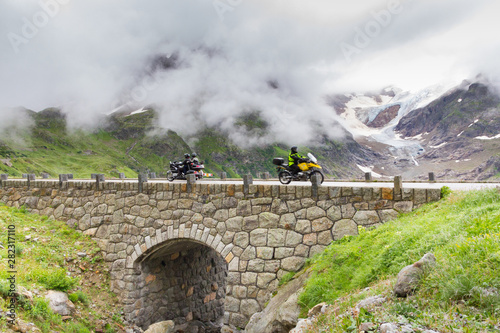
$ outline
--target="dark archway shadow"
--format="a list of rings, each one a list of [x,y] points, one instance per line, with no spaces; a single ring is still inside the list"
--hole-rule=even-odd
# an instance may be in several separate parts
[[[143,255],[137,267],[141,273],[135,279],[137,285],[135,298],[139,301],[135,303],[138,313],[137,324],[144,329],[154,323],[167,320],[173,320],[177,325],[191,322],[197,325],[204,323],[211,327],[222,326],[224,319],[224,301],[226,293],[226,281],[228,273],[228,265],[222,256],[209,246],[191,239],[177,239],[164,242],[156,246]]]

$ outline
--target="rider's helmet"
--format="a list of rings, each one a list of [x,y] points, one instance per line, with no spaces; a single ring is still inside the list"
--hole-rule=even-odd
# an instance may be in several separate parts
[[[196,153],[192,153],[191,155],[193,158],[197,156],[197,154]]]
[[[293,153],[297,153],[298,151],[298,150],[297,146],[293,146],[292,148],[291,146],[291,152]]]
[[[187,158],[185,159],[190,158],[190,154],[186,153],[185,155],[184,153],[184,157]]]

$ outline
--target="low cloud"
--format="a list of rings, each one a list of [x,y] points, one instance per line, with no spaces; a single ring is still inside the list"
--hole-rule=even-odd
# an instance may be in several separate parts
[[[6,107],[21,105],[36,110],[52,106],[60,107],[67,113],[72,126],[90,126],[117,107],[136,108],[153,104],[160,114],[160,125],[189,136],[208,126],[217,126],[230,134],[231,138],[241,145],[256,145],[276,141],[301,144],[315,139],[318,131],[338,140],[344,133],[336,124],[336,114],[325,102],[324,96],[338,93],[379,89],[388,85],[414,90],[445,81],[459,82],[480,72],[498,78],[497,57],[500,43],[495,34],[500,24],[494,16],[500,6],[495,2],[480,0],[473,2],[462,0],[381,1],[364,0],[351,4],[340,1],[318,0],[306,3],[298,0],[253,1],[155,0],[140,2],[129,0],[87,1],[67,0],[27,0],[22,2],[6,0],[0,4],[0,68],[3,78],[0,84],[0,117],[14,112]],[[255,136],[235,128],[234,122],[243,114],[260,110],[260,116],[270,127],[267,135]],[[371,31],[368,42],[356,45],[356,37],[361,32]],[[167,60],[175,57],[172,67],[152,65],[156,59]],[[358,50],[347,60],[343,44],[353,45]]]

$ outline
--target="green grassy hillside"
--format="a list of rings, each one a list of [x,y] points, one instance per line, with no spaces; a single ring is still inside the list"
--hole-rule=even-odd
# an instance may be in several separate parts
[[[169,161],[182,160],[184,153],[197,152],[201,160],[205,161],[206,171],[217,175],[223,171],[227,172],[229,177],[238,177],[250,173],[255,176],[261,172],[269,171],[272,175],[276,175],[275,167],[271,164],[274,157],[287,157],[289,147],[279,144],[242,149],[229,140],[229,134],[217,128],[206,128],[198,133],[195,137],[183,138],[173,131],[156,127],[157,115],[153,110],[130,115],[124,114],[116,114],[103,118],[98,129],[86,130],[67,129],[66,116],[56,109],[47,109],[37,113],[25,109],[25,116],[32,121],[31,126],[6,128],[0,135],[0,172],[8,174],[13,177],[18,177],[25,173],[49,173],[53,178],[62,173],[72,173],[77,178],[89,178],[91,173],[103,173],[109,177],[117,177],[122,171],[128,178],[137,177],[137,172],[152,171],[157,173],[167,172],[169,165]],[[335,142],[322,138],[317,145],[310,147],[300,147],[301,154],[311,152],[316,155],[325,169],[325,173],[334,177],[361,175],[355,165],[357,159],[369,159],[371,155],[349,138],[345,143]],[[266,123],[261,120],[258,113],[252,113],[237,120],[234,126],[254,135],[261,135],[267,128]],[[186,144],[187,139],[194,144]]]
[[[0,204],[0,315],[0,332],[7,332],[7,315],[10,284],[6,279],[12,274],[8,272],[13,268],[17,271],[15,284],[18,292],[17,318],[33,323],[43,332],[73,332],[84,333],[99,330],[107,333],[122,332],[121,309],[116,307],[117,297],[109,291],[109,274],[100,254],[97,244],[88,237],[69,228],[62,222],[27,213],[24,209],[9,208]],[[48,290],[55,290],[67,293],[71,301],[75,304],[76,310],[72,316],[65,318],[52,312],[45,297]],[[8,237],[8,230],[15,230],[15,266],[9,268]]]
[[[385,323],[390,322],[408,323],[423,326],[442,332],[487,332],[500,328],[500,192],[496,189],[485,191],[453,194],[437,203],[433,203],[372,230],[360,229],[359,236],[345,237],[341,240],[333,243],[320,255],[309,261],[313,273],[299,299],[304,311],[323,301],[334,304],[335,314],[329,313],[321,317],[313,331],[343,332],[356,330],[361,322]],[[404,299],[394,298],[392,291],[397,273],[404,267],[417,261],[427,252],[431,252],[437,257],[437,266],[424,277],[415,295]],[[366,311],[357,312],[351,309],[360,300],[372,295],[383,295],[389,300],[386,304],[371,313]]]

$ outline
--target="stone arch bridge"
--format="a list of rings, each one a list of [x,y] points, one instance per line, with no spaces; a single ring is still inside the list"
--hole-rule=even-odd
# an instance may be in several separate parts
[[[0,200],[10,206],[25,206],[33,212],[60,219],[96,240],[110,266],[112,290],[118,294],[128,321],[143,327],[162,320],[173,319],[179,324],[190,320],[219,321],[243,328],[252,314],[261,311],[278,285],[279,278],[288,272],[300,270],[307,258],[323,250],[329,243],[346,235],[357,234],[358,226],[371,227],[395,218],[399,212],[408,212],[424,203],[440,199],[440,189],[403,189],[397,194],[392,188],[320,187],[314,192],[310,186],[248,185],[198,183],[191,186],[179,183],[144,183],[140,193],[138,183],[122,181],[99,183],[84,181],[61,182],[50,180],[23,181],[17,180],[3,180],[0,185]]]

